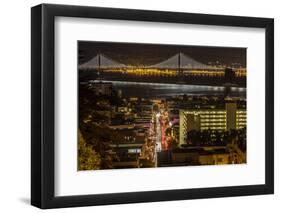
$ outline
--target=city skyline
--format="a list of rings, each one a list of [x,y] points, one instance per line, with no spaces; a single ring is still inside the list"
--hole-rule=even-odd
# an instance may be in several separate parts
[[[122,169],[137,168],[151,168],[181,166],[217,165],[234,164],[242,164],[247,162],[247,85],[246,48],[231,48],[150,44],[137,44],[102,42],[83,42],[79,41],[78,48],[79,96],[78,157],[78,170]],[[212,64],[203,62],[212,59],[233,65],[231,67],[218,63]]]

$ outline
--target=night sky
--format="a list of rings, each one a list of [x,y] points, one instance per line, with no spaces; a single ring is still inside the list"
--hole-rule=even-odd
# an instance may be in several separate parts
[[[246,48],[217,47],[177,45],[155,44],[122,43],[110,42],[94,42],[78,41],[79,59],[79,64],[83,63],[89,60],[100,52],[101,53],[119,62],[124,64],[139,65],[151,65],[162,61],[167,59],[175,54],[181,52],[200,62],[207,64],[209,61],[214,62],[218,61],[223,64],[229,65],[232,63],[240,63],[244,67],[246,67]]]

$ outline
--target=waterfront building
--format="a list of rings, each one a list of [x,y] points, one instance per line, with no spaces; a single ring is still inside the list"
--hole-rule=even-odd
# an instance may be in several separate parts
[[[113,90],[113,86],[112,83],[108,82],[101,82],[103,81],[98,82],[94,81],[90,81],[89,83],[89,87],[94,91],[96,95],[105,95],[109,96],[112,95]]]

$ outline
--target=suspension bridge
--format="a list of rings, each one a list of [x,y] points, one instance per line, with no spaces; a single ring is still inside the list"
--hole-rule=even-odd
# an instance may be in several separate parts
[[[106,80],[112,80],[153,82],[172,83],[188,83],[193,84],[216,85],[226,83],[232,83],[234,78],[237,84],[244,86],[246,81],[246,68],[227,69],[223,66],[210,66],[198,61],[183,53],[180,52],[164,60],[152,65],[135,65],[125,64],[113,59],[102,53],[98,54],[88,61],[80,65],[79,68],[82,77],[85,72],[85,76],[96,75],[96,78]]]
[[[212,66],[206,65],[188,56],[183,53],[178,53],[165,60],[153,65],[149,65],[145,66],[144,65],[140,66],[127,65],[114,60],[107,56],[101,53],[97,55],[90,60],[85,63],[81,64],[78,69],[114,69],[135,68],[160,69],[183,69],[204,70],[220,70],[223,68]]]

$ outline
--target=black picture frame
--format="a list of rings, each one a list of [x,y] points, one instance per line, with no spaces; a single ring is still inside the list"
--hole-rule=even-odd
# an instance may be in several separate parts
[[[190,199],[205,198],[213,198],[233,196],[244,196],[251,195],[270,194],[274,193],[274,20],[269,18],[262,18],[216,15],[155,11],[121,9],[117,9],[97,7],[75,6],[45,4],[41,4],[31,9],[31,112],[31,187],[31,204],[37,207],[45,209],[50,208],[70,207],[113,204],[132,203],[162,201]],[[245,27],[256,28],[264,28],[266,33],[265,63],[265,92],[266,96],[265,125],[265,184],[257,185],[235,186],[216,187],[212,188],[184,189],[155,191],[86,195],[61,196],[57,198],[54,194],[55,184],[54,180],[55,176],[54,166],[55,134],[55,102],[54,98],[55,92],[54,77],[55,79],[54,58],[54,21],[57,16],[69,17],[92,18],[154,22],[192,24]]]

